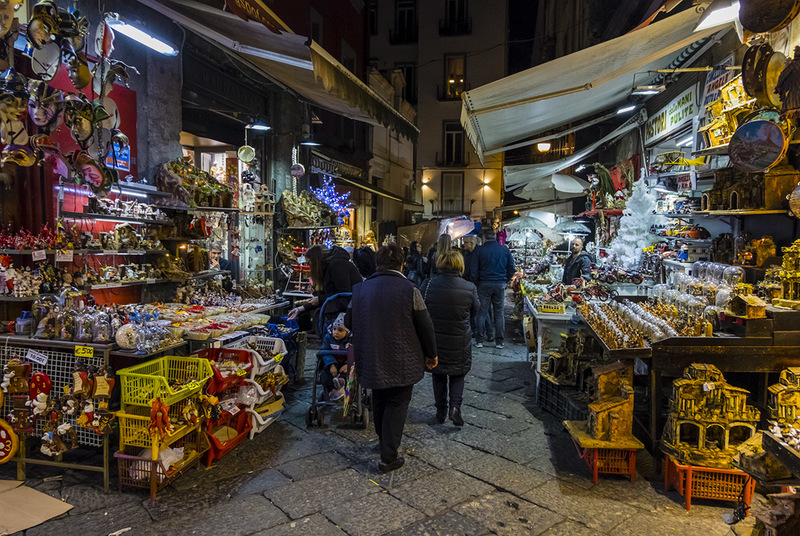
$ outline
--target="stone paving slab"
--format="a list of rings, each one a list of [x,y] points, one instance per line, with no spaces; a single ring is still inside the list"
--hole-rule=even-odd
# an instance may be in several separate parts
[[[350,467],[353,463],[349,459],[336,452],[327,452],[320,454],[311,456],[283,464],[277,467],[279,471],[291,479],[297,481],[309,478],[317,477],[341,471]]]
[[[603,497],[599,495],[557,480],[551,480],[523,495],[526,500],[581,523],[590,528],[603,532],[609,532],[615,527],[640,512],[637,508]]]
[[[347,536],[344,532],[321,514],[314,514],[314,515],[286,523],[278,525],[274,527],[254,533],[252,536],[295,536],[299,535],[306,536]]]
[[[694,516],[689,514],[683,517],[668,515],[659,515],[648,512],[643,512],[628,519],[615,528],[613,534],[617,536],[674,536],[678,535],[719,536],[727,536],[732,531],[721,521],[721,517],[713,518]]]
[[[436,436],[422,439],[419,442],[411,452],[412,456],[419,458],[432,465],[440,469],[446,469],[454,466],[474,459],[480,455],[481,451],[467,445],[449,439],[446,430],[444,430]],[[448,425],[437,425],[443,428]]]
[[[387,536],[484,536],[490,534],[489,530],[482,524],[470,518],[449,510],[436,515],[422,520],[397,531],[392,532]]]
[[[362,475],[351,469],[315,478],[311,478],[264,491],[264,495],[293,519],[298,519],[320,511],[333,505],[352,500],[377,492],[379,488]]]
[[[542,533],[542,536],[602,536],[603,534],[587,527],[577,522],[568,519],[551,527]],[[647,536],[643,534],[640,536]]]
[[[487,411],[469,406],[462,406],[462,415],[465,421],[475,426],[488,429],[506,435],[512,435],[530,428],[531,424],[522,419],[511,417],[498,413]]]
[[[539,535],[552,526],[564,520],[563,516],[540,507],[507,493],[493,493],[460,505],[453,509],[458,513],[464,515],[484,524],[495,534],[502,536],[518,536],[522,534]]]
[[[401,469],[385,474],[380,473],[377,468],[378,458],[377,453],[373,461],[367,461],[354,465],[353,469],[357,471],[366,477],[376,485],[380,486],[385,489],[391,489],[415,481],[420,478],[430,474],[435,473],[437,469],[423,460],[413,456],[405,456],[405,464]]]
[[[102,489],[85,485],[75,485],[64,488],[60,493],[60,497],[55,496],[63,501],[73,505],[73,508],[69,511],[69,515],[74,516],[97,510],[102,510],[107,511],[128,504],[133,504],[138,505],[140,501],[135,495],[129,494],[110,493],[108,494],[104,493]]]
[[[234,491],[236,495],[260,494],[266,490],[284,485],[291,481],[288,477],[276,469],[272,469],[257,473],[252,476],[241,481]]]
[[[490,430],[479,428],[468,424],[459,431],[450,435],[453,439],[476,448],[508,459],[515,462],[524,463],[531,461],[536,457],[538,449],[534,437],[528,437],[524,434],[509,436],[498,434]]]
[[[351,536],[379,536],[417,522],[425,517],[423,513],[405,504],[396,498],[386,493],[378,493],[347,502],[338,502],[323,510],[324,515]]]
[[[261,494],[243,497],[232,501],[220,502],[194,518],[172,519],[166,520],[155,525],[161,535],[173,534],[177,535],[190,534],[200,536],[246,536],[263,527],[269,527],[289,521],[289,517]]]
[[[554,477],[528,467],[523,466],[487,453],[480,453],[478,456],[456,466],[456,469],[470,475],[495,487],[502,491],[506,491],[520,496],[544,483]]]
[[[138,504],[126,503],[113,508],[96,510],[77,516],[62,516],[27,530],[24,536],[51,536],[55,535],[72,536],[83,536],[106,535],[112,532],[128,527],[136,527],[136,534],[145,534],[153,528],[153,523],[147,513]]]
[[[434,515],[455,505],[489,493],[494,490],[487,484],[458,471],[451,469],[434,473],[418,479],[413,482],[392,489],[390,493],[397,498],[430,516]]]

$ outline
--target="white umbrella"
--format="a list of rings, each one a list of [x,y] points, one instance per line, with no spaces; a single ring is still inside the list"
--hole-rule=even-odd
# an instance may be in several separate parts
[[[564,234],[585,234],[587,235],[591,233],[591,230],[585,225],[577,222],[571,221],[565,221],[556,225],[553,229],[555,231]]]
[[[549,229],[549,226],[543,221],[537,218],[526,216],[514,220],[506,224],[506,228],[516,231],[532,230]]]
[[[507,240],[515,243],[522,244],[526,242],[529,244],[534,244],[539,243],[543,240],[538,234],[532,231],[516,231],[507,236]]]
[[[589,186],[588,182],[576,176],[563,174],[555,174],[532,180],[523,186],[515,190],[515,194],[519,196],[533,201],[564,200],[583,196],[585,191]],[[510,176],[507,172],[506,177]]]

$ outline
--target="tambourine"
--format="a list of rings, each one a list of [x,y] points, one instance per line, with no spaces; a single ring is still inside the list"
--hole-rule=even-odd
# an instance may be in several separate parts
[[[757,61],[755,73],[756,79],[755,95],[759,103],[765,106],[775,107],[780,108],[782,104],[780,96],[775,91],[779,77],[786,65],[787,58],[783,53],[773,50],[769,47],[763,51]]]
[[[783,129],[777,124],[771,121],[763,120],[755,120],[744,124],[738,128],[732,137],[728,147],[729,157],[736,168],[746,172],[763,172],[767,171],[779,163],[784,157],[788,148],[788,138]]]
[[[800,12],[800,0],[740,0],[739,21],[744,29],[756,33],[774,32],[785,28]]]

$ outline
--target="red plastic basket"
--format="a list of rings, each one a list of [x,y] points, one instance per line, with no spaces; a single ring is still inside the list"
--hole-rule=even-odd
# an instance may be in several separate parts
[[[693,498],[713,499],[736,502],[741,498],[748,508],[754,495],[755,481],[749,474],[733,469],[708,468],[699,466],[682,465],[666,454],[664,462],[665,472],[665,491],[676,488],[685,500],[685,507],[687,511],[691,509],[691,502]]]
[[[224,424],[234,429],[239,433],[233,438],[223,442],[213,435],[213,430],[217,427],[210,424],[207,433],[210,444],[210,448],[206,454],[205,462],[208,467],[216,460],[220,459],[241,443],[242,443],[249,433],[252,428],[251,418],[248,412],[242,410]]]
[[[213,375],[208,384],[208,394],[217,394],[240,383],[249,376],[249,372],[253,367],[252,357],[249,351],[223,348],[210,348],[201,351],[196,354],[199,357],[207,359],[212,362],[212,367]],[[215,363],[223,360],[232,360],[242,363],[247,363],[247,366],[240,370],[235,374],[230,374],[224,378],[214,364]]]

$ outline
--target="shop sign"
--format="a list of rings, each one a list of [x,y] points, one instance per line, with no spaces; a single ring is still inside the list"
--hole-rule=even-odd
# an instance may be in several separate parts
[[[685,192],[689,192],[696,189],[696,174],[697,173],[693,172],[682,174],[677,176],[677,188],[679,193]]]
[[[705,81],[700,108],[700,114],[701,118],[705,118],[706,105],[707,106],[721,97],[721,93],[720,89],[731,80],[733,79],[735,72],[726,68],[734,65],[734,56],[730,55],[716,65],[714,70],[708,73]]]
[[[113,152],[106,157],[106,167],[122,171],[130,172],[131,158],[129,146],[121,147],[116,141],[113,145]]]
[[[318,173],[335,176],[356,179],[363,179],[364,171],[358,167],[335,160],[322,158],[316,155],[311,155],[310,171],[313,173]]]
[[[674,131],[693,119],[697,112],[696,102],[695,99],[697,86],[696,85],[686,90],[674,99],[665,107],[648,119],[645,128],[645,144],[649,144],[656,141]]]
[[[281,25],[276,19],[274,14],[259,0],[226,0],[226,3],[230,10],[245,21],[252,20],[259,22],[275,33],[281,33],[282,29]]]

